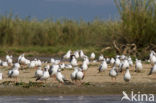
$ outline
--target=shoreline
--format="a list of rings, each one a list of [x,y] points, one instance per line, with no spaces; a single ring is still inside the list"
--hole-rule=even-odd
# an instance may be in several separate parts
[[[95,96],[112,95],[122,95],[122,91],[127,91],[125,92],[129,93],[132,91],[134,91],[136,93],[138,92],[150,94],[156,94],[156,85],[155,85],[152,83],[117,83],[105,83],[101,84],[92,84],[87,86],[83,85],[78,87],[79,86],[73,85],[63,85],[59,88],[58,89],[58,85],[55,85],[43,87],[35,87],[25,88],[17,86],[0,86],[0,96],[82,96],[80,95],[87,96]]]

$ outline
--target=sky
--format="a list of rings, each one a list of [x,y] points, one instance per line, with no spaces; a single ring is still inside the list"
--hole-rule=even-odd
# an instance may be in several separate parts
[[[84,19],[82,20],[90,21],[96,18],[103,19],[117,18],[118,14],[117,10],[113,1],[114,0],[0,0],[0,14],[2,15],[6,15],[10,13],[10,11],[13,15],[17,15],[22,18],[28,17],[40,19],[52,18],[56,19],[65,18],[77,20]]]

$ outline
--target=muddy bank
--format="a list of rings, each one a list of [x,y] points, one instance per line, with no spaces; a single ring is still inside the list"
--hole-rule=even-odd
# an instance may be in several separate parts
[[[63,85],[59,87],[58,86],[58,85],[49,84],[47,85],[43,84],[43,85],[39,87],[35,86],[30,86],[29,88],[21,86],[13,85],[8,86],[0,84],[0,96],[31,96],[35,95],[42,96],[62,96],[67,95],[65,96],[76,95],[84,95],[88,96],[93,95],[122,95],[122,91],[127,91],[125,92],[130,93],[132,90],[137,93],[139,90],[141,93],[145,93],[156,94],[156,83],[108,83],[98,84],[100,83],[94,84],[88,84],[83,83],[81,86],[73,85]]]

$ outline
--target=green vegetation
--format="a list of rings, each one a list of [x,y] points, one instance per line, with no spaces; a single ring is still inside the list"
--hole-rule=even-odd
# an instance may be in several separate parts
[[[115,4],[116,4],[121,17],[120,25],[121,31],[118,32],[118,34],[122,37],[118,38],[124,43],[133,43],[137,44],[137,47],[144,47],[150,44],[150,43],[155,44],[156,44],[156,39],[155,41],[156,35],[156,1],[154,0],[115,0]]]
[[[144,48],[150,44],[156,44],[156,39],[155,41],[156,35],[156,4],[155,0],[114,0],[117,7],[120,15],[120,19],[115,21],[109,20],[105,21],[96,19],[90,22],[82,21],[84,20],[77,21],[66,19],[62,19],[54,21],[50,19],[40,21],[36,19],[24,18],[26,19],[21,19],[17,16],[12,16],[12,14],[5,16],[0,15],[0,44],[1,48],[0,51],[0,55],[5,54],[9,52],[17,53],[17,54],[25,52],[45,53],[55,53],[60,52],[64,52],[70,49],[76,50],[77,49],[89,49],[88,52],[91,50],[96,51],[100,50],[105,47],[109,46],[112,47],[112,41],[116,40],[119,43],[124,44],[131,43],[135,43],[139,49]],[[106,52],[108,55],[110,52]],[[109,54],[112,55],[114,54]]]

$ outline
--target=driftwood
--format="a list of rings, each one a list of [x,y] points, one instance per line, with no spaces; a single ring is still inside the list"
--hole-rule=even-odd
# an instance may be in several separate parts
[[[152,50],[156,51],[156,45],[154,44],[150,44],[144,49],[147,51]]]
[[[115,49],[117,54],[121,54],[121,50],[119,46],[118,47],[116,41],[113,41],[113,45]]]
[[[103,52],[111,49],[111,47],[107,47],[105,48],[104,48],[100,51]]]
[[[132,43],[134,44],[124,44],[126,45],[121,44],[117,44],[116,41],[113,41],[113,45],[115,49],[117,54],[131,55],[136,56],[137,51],[137,47],[136,44]]]

